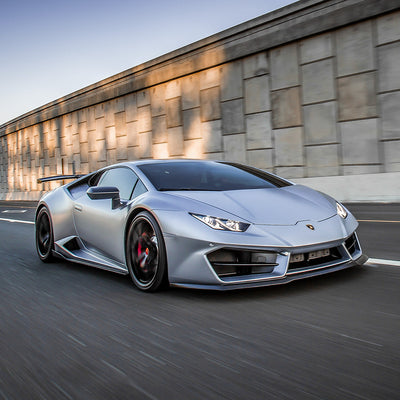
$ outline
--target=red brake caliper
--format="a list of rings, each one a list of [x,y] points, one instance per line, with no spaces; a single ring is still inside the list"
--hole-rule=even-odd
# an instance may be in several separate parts
[[[138,248],[137,253],[138,251],[138,258],[140,267],[145,271],[143,272],[147,272],[146,263],[149,253],[149,251],[148,247],[144,246],[143,247],[146,247],[144,251],[142,251],[142,241],[144,242],[145,241],[144,236],[146,234],[142,234],[142,236],[139,240],[138,244]]]

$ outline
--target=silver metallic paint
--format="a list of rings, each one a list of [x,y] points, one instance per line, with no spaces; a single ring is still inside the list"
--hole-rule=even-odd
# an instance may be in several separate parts
[[[125,261],[125,233],[132,215],[143,209],[151,213],[156,219],[163,233],[167,253],[168,277],[171,285],[191,287],[226,288],[267,285],[275,282],[310,276],[356,265],[356,261],[350,257],[347,263],[325,269],[310,270],[302,274],[286,275],[289,254],[321,249],[339,245],[357,229],[358,223],[349,211],[346,220],[337,215],[335,199],[303,186],[295,185],[279,188],[229,191],[223,192],[158,192],[136,165],[156,160],[121,163],[120,165],[133,169],[149,191],[113,210],[110,200],[92,200],[84,193],[78,199],[74,199],[67,190],[71,183],[60,187],[44,195],[38,204],[38,209],[44,205],[49,209],[52,220],[56,253],[69,260],[125,274],[129,273]],[[273,273],[260,276],[223,280],[217,276],[206,257],[208,253],[224,247],[279,252],[280,263]],[[252,223],[246,232],[234,232],[214,230],[193,217],[189,212]],[[70,251],[63,246],[72,238],[76,238],[81,246],[80,250]],[[361,264],[363,259],[361,251],[357,256]],[[314,230],[307,229],[307,224],[314,225]]]

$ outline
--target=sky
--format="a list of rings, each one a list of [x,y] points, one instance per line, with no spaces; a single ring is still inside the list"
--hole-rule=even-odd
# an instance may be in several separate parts
[[[0,0],[0,125],[27,112],[82,88],[184,46],[294,2],[293,0],[106,0]]]

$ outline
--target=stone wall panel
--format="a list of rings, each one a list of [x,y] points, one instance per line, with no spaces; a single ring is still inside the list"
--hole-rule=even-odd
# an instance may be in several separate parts
[[[79,142],[82,143],[86,143],[88,140],[88,134],[87,123],[85,122],[79,124],[79,133],[78,131],[79,137]]]
[[[204,143],[202,138],[198,138],[196,139],[185,140],[184,143],[184,156],[187,158],[197,159],[198,158],[202,158],[204,153],[203,152],[203,143]]]
[[[272,124],[274,129],[298,126],[302,124],[301,110],[300,103],[300,94],[299,87],[294,87],[292,88],[279,90],[271,93],[272,109]]]
[[[183,110],[183,131],[185,140],[192,139],[198,139],[202,137],[201,131],[200,108],[193,108],[195,109]]]
[[[201,109],[201,121],[210,121],[217,120],[221,118],[221,107],[220,100],[219,87],[212,87],[200,91],[200,95],[201,103],[200,111]]]
[[[338,81],[339,117],[340,121],[361,119],[362,118],[369,118],[377,116],[376,99],[376,74],[373,72],[339,78]]]
[[[271,109],[270,101],[269,84],[269,75],[263,75],[256,77],[244,80],[245,86],[245,113],[247,114],[260,112],[267,111]]]
[[[280,129],[272,131],[274,135],[275,149],[275,157],[277,166],[298,166],[303,165],[304,161],[303,154],[303,146],[302,127],[295,127],[297,128]]]
[[[251,165],[257,168],[264,169],[268,170],[272,172],[273,166],[273,150],[271,149],[257,149],[253,150],[248,150],[247,153],[247,162]]]
[[[377,129],[377,119],[370,119],[365,120],[353,121],[340,123],[340,127],[342,140],[342,155],[344,164],[379,164],[379,151]]]
[[[204,153],[220,152],[223,151],[222,144],[222,131],[221,120],[215,120],[217,121],[201,122],[201,129],[203,140],[203,148]]]
[[[137,108],[136,93],[132,93],[124,97],[125,105],[125,110],[126,120],[127,124],[129,122],[136,121],[138,117],[137,116]]]
[[[165,96],[166,86],[162,84],[163,85],[158,85],[150,89],[151,97],[151,112],[153,117],[166,114],[165,105]]]
[[[333,56],[332,41],[332,33],[326,33],[319,35],[303,40],[301,40],[299,44],[300,50],[300,61],[302,64],[320,60],[326,58]]]
[[[232,134],[241,133],[245,132],[244,120],[243,99],[235,99],[237,100],[232,100],[221,103],[222,115],[222,124],[223,134]]]
[[[302,90],[303,104],[313,103],[335,99],[334,75],[333,72],[333,63],[332,59],[326,59],[321,61],[310,63],[302,66]]]
[[[330,176],[339,174],[339,146],[335,144],[329,144],[331,145],[313,146],[306,146],[306,156],[307,176]]]
[[[366,21],[343,28],[339,29],[336,33],[337,61],[338,77],[375,69],[372,34],[372,21]]]
[[[125,136],[126,134],[126,115],[125,111],[123,111],[115,114],[115,124],[116,136]]]
[[[126,124],[127,144],[128,147],[138,146],[137,133],[137,125],[138,125],[137,121],[133,121]]]
[[[379,91],[381,92],[390,91],[396,89],[400,89],[400,41],[395,43],[390,44],[379,47],[378,51],[379,73]]]
[[[250,150],[255,149],[272,148],[272,137],[271,116],[271,112],[263,112],[265,113],[252,114],[246,116],[247,147]],[[260,157],[255,155],[252,157]]]
[[[379,96],[381,110],[382,116],[382,135],[383,139],[400,139],[400,91],[391,93],[383,94]]]
[[[136,93],[137,108],[142,107],[147,106],[151,104],[150,97],[150,90],[146,89],[147,90],[142,90]]]
[[[235,134],[233,135],[224,135],[223,140],[224,160],[234,162],[238,162],[246,165],[246,134]]]
[[[251,78],[256,76],[263,75],[267,74],[269,71],[268,56],[267,52],[261,52],[263,53],[256,54],[245,58],[243,61],[244,78]]]
[[[166,101],[166,109],[167,123],[167,127],[170,128],[177,127],[182,125],[182,112],[181,97],[174,97],[176,98],[171,98],[167,100]]]
[[[199,90],[203,90],[215,87],[220,86],[221,78],[221,67],[214,67],[201,72],[200,71],[199,78]]]
[[[193,108],[200,107],[200,91],[199,74],[193,74],[182,78],[181,88],[182,92],[182,109],[184,110]]]
[[[181,97],[181,80],[178,79],[178,80],[171,81],[167,83],[166,82],[165,94],[165,98],[166,100],[176,98]]]
[[[305,144],[325,144],[337,142],[336,121],[336,102],[327,102],[324,103],[309,105],[303,107],[304,122],[305,140]]]
[[[162,115],[162,116],[153,117],[152,126],[152,130],[153,134],[152,136],[153,140],[153,144],[162,143],[166,143],[168,139],[167,136],[167,129],[166,116]]]
[[[299,83],[299,69],[298,64],[297,43],[287,45],[277,48],[270,51],[271,81],[272,81],[271,88],[273,90],[285,88],[298,85]]]
[[[178,156],[183,156],[184,154],[184,140],[183,127],[181,126],[176,126],[178,127],[170,128],[168,130],[168,150],[169,156],[173,157]]]
[[[377,41],[379,45],[396,41],[400,40],[400,10],[389,14],[387,14],[377,18]]]
[[[151,131],[152,127],[152,125],[151,110],[149,105],[141,107],[138,107],[138,131],[139,133]]]
[[[242,61],[236,61],[228,64],[224,64],[221,68],[221,101],[231,100],[243,97],[243,84]]]
[[[138,152],[139,158],[151,158],[152,156],[152,136],[151,132],[142,132],[138,134],[138,137],[139,147]]]
[[[384,151],[386,164],[385,167],[385,172],[395,172],[400,171],[400,140],[396,140],[394,141],[387,141],[383,143],[384,145]]]

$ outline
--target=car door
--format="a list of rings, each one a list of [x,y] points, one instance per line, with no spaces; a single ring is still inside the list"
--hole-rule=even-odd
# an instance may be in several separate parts
[[[124,249],[124,232],[128,209],[126,204],[130,200],[135,187],[140,182],[134,172],[129,167],[114,167],[103,172],[98,181],[97,186],[112,186],[118,188],[121,202],[119,206],[113,207],[111,199],[91,199],[86,193],[77,200],[74,205],[74,220],[77,233],[86,247],[90,250],[117,261],[121,263],[125,262]]]

